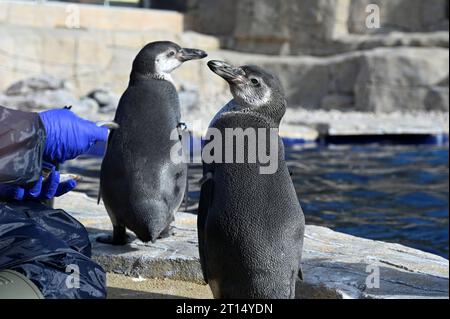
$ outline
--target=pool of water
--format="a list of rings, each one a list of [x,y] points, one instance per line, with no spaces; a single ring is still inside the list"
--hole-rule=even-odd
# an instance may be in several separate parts
[[[327,226],[335,230],[366,238],[399,243],[443,256],[448,259],[449,249],[449,174],[448,147],[422,146],[407,146],[367,145],[365,146],[337,146],[319,147],[307,149],[293,146],[288,153],[289,166],[293,174],[293,180],[308,223]]]
[[[449,219],[449,146],[411,145],[333,145],[323,146],[303,144],[288,144],[285,149],[288,163],[300,202],[304,211],[307,223],[329,227],[335,230],[357,236],[402,244],[440,255],[448,259],[449,251],[448,223]],[[93,197],[97,197],[100,158],[82,158],[68,164],[64,170],[83,175],[84,179],[77,189]],[[189,195],[182,209],[195,213],[200,193],[199,181],[202,173],[201,165],[189,165]]]
[[[288,164],[296,190],[308,224],[325,226],[338,231],[361,237],[403,244],[412,247],[440,255],[448,259],[449,249],[449,179],[448,146],[382,145],[332,145],[324,146],[297,144],[286,145],[286,153]],[[197,182],[201,176],[201,165],[192,165],[189,172],[190,180],[188,207],[194,212],[199,196],[199,186]]]

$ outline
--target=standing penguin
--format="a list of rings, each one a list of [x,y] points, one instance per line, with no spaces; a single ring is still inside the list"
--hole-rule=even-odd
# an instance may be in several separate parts
[[[178,95],[171,78],[171,72],[187,61],[207,57],[206,52],[195,49],[184,49],[172,42],[154,42],[147,44],[134,59],[128,88],[121,97],[115,117],[115,122],[121,127],[110,135],[106,154],[101,167],[100,193],[113,225],[113,236],[101,237],[97,241],[118,245],[127,244],[126,228],[131,230],[144,242],[152,241],[169,235],[170,225],[174,218],[174,214],[181,204],[185,190],[187,165],[182,163],[176,165],[170,158],[171,147],[180,142],[169,139],[180,123],[180,107]]]
[[[241,129],[245,132],[250,133],[249,129],[254,131],[258,146],[251,145],[249,134],[240,141],[248,141],[236,147],[244,147],[245,160],[239,164],[236,159],[232,163],[223,161],[230,149],[222,146],[222,154],[214,149],[215,160],[208,164],[205,159],[209,143],[220,145],[216,140],[217,134],[203,149],[204,170],[198,216],[198,230],[200,258],[205,279],[209,284],[215,298],[237,298],[286,299],[295,297],[295,286],[297,278],[302,278],[300,264],[304,233],[305,221],[284,157],[284,145],[278,134],[279,124],[286,111],[286,102],[280,81],[274,76],[256,66],[233,67],[221,61],[209,61],[209,68],[228,82],[234,98],[216,116],[211,123],[208,135],[213,131],[220,131],[223,140],[229,130]],[[274,133],[274,148],[279,154],[274,158],[276,167],[272,172],[261,174],[265,163],[259,158],[255,161],[251,160],[249,149],[253,147],[260,155],[260,149],[269,150],[270,135]]]

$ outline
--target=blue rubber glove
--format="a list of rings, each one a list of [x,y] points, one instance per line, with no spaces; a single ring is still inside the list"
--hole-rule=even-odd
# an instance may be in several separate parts
[[[99,127],[94,123],[76,116],[73,112],[66,108],[46,111],[39,114],[45,128],[47,137],[43,157],[44,161],[52,163],[62,163],[67,160],[73,159],[87,152],[93,144],[99,141],[106,141],[108,136],[108,129],[104,127]]]
[[[60,173],[56,171],[54,166],[51,166],[51,172],[44,183],[42,175],[39,180],[30,188],[26,189],[18,186],[6,184],[0,184],[0,199],[7,200],[48,200],[54,197],[58,197],[70,191],[76,187],[77,183],[75,180],[71,179],[60,183]]]

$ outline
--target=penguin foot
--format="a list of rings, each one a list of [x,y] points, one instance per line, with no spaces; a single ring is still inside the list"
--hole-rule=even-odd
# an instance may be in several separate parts
[[[112,245],[117,246],[119,246],[128,244],[130,239],[128,235],[127,235],[123,238],[119,238],[115,237],[112,235],[103,235],[105,236],[100,236],[96,238],[96,241],[100,243]]]
[[[113,235],[100,236],[96,238],[96,241],[101,243],[113,245],[126,245],[130,240],[130,238],[126,232],[126,228],[123,226],[113,226]]]
[[[302,282],[303,282],[304,278],[302,269],[300,266],[298,274],[298,280]]]
[[[185,131],[187,130],[187,126],[186,123],[182,122],[180,122],[179,124],[178,122],[177,128],[181,130],[181,131]]]
[[[180,142],[181,141],[183,140],[183,136],[187,131],[187,125],[185,123],[181,122],[179,124],[178,122],[177,128]]]
[[[160,235],[158,239],[162,239],[170,237],[174,235],[175,235],[174,227],[170,226],[166,228]]]

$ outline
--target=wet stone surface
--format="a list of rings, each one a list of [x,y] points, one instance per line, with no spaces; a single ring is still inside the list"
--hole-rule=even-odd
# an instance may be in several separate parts
[[[336,232],[327,228],[308,225],[306,230],[303,262],[304,282],[297,285],[297,298],[448,298],[449,263],[447,259],[397,244],[392,244],[360,238]],[[135,239],[127,246],[117,247],[96,243],[95,238],[101,234],[111,233],[111,225],[103,204],[97,205],[95,200],[80,193],[72,192],[56,200],[55,207],[64,209],[84,224],[88,229],[93,245],[93,258],[108,271],[135,277],[154,278],[167,278],[202,283],[202,278],[197,249],[196,215],[178,212],[175,224],[175,236],[158,241],[154,244],[145,244]]]

